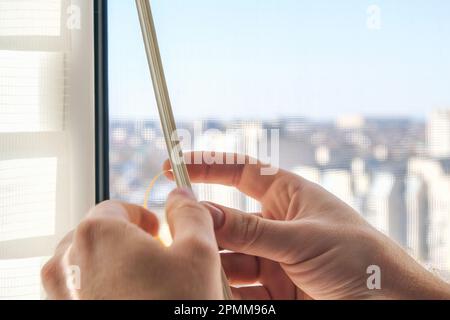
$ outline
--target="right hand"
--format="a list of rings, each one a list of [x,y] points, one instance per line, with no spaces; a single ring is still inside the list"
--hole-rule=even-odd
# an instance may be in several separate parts
[[[235,299],[417,299],[429,299],[450,298],[450,287],[422,267],[394,242],[368,224],[357,212],[323,188],[296,175],[282,170],[271,176],[261,176],[262,164],[250,165],[248,160],[245,165],[235,164],[189,164],[188,169],[191,180],[196,183],[208,183],[232,186],[261,203],[263,212],[250,214],[216,204],[206,203],[215,223],[216,237],[220,247],[234,253],[221,253],[222,263],[231,285],[241,287],[232,289]],[[381,269],[381,289],[370,290],[367,285],[368,267],[375,265]],[[190,159],[199,159],[199,154],[190,153],[185,156]],[[164,165],[165,171],[171,167],[168,160]],[[247,287],[242,286],[256,283],[261,285]],[[169,172],[168,177],[174,179]]]

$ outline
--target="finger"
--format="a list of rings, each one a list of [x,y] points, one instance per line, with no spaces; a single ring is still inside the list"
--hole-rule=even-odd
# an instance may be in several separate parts
[[[261,286],[251,286],[249,287],[231,288],[234,300],[271,300],[271,297],[269,293],[265,287]]]
[[[74,232],[72,231],[66,235],[56,248],[54,256],[44,265],[41,271],[41,275],[42,283],[48,299],[53,300],[67,300],[71,298],[70,293],[66,283],[64,259],[65,256],[72,243],[73,237]]]
[[[237,253],[221,253],[221,259],[222,265],[226,275],[229,281],[232,285],[247,285],[257,283],[260,277],[260,262],[258,257]]]
[[[140,206],[117,201],[105,201],[93,208],[88,215],[89,218],[101,217],[120,220],[132,223],[153,236],[158,236],[159,224],[157,216],[153,213]]]
[[[271,298],[277,300],[288,300],[296,298],[296,287],[294,283],[289,278],[284,270],[279,263],[275,262],[265,259],[261,259],[260,266],[260,270],[259,283],[263,285],[267,290],[270,294]]]
[[[284,221],[278,221],[265,219],[258,216],[248,214],[240,211],[215,204],[209,203],[208,209],[213,215],[213,210],[209,209],[212,206],[223,214],[222,225],[216,225],[216,238],[218,243],[221,248],[232,251],[265,258],[277,262],[289,264],[294,258],[289,248],[297,248],[300,244],[298,242],[299,237],[290,224]]]
[[[216,159],[221,157],[223,161],[215,161],[217,162],[209,165],[210,161],[204,161],[206,155],[211,153],[203,152],[193,152],[184,154],[186,161],[189,174],[192,181],[196,183],[205,183],[218,184],[236,187],[242,192],[255,199],[260,200],[278,178],[289,173],[282,170],[278,170],[273,174],[263,174],[263,169],[270,167],[259,162],[252,158],[234,154],[227,154],[223,153],[219,156],[215,155]],[[169,170],[171,167],[170,161],[166,161],[163,166],[164,170]],[[166,174],[169,179],[173,179],[173,174],[170,172]]]
[[[197,239],[201,239],[208,243],[216,245],[216,242],[214,232],[213,221],[209,212],[203,205],[199,204],[190,190],[180,188],[175,190],[169,195],[166,206],[167,219],[174,240],[174,244],[188,238],[196,237]]]
[[[282,300],[289,299],[294,299],[296,296],[296,287],[283,270],[279,263],[257,257],[235,253],[223,253],[221,256],[222,263],[224,270],[231,285],[238,286],[252,285],[256,283],[263,285],[270,294],[273,299],[278,299]]]

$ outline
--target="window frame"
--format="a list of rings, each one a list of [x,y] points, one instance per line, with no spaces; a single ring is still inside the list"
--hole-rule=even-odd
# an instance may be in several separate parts
[[[94,41],[95,63],[95,182],[96,204],[110,199],[109,172],[109,116],[108,67],[108,4],[107,0],[94,0]]]

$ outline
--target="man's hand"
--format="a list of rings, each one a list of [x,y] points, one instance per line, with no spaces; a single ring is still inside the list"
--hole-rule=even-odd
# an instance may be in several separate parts
[[[223,298],[220,274],[220,259],[218,254],[211,216],[205,208],[196,202],[189,190],[177,189],[169,197],[166,208],[169,224],[175,240],[169,249],[153,238],[158,233],[158,223],[155,215],[138,206],[111,201],[105,202],[94,208],[76,230],[67,235],[57,248],[55,255],[42,269],[42,279],[49,299],[219,299]],[[72,265],[81,271],[81,285],[78,291],[67,284],[72,275],[68,271]]]
[[[220,247],[235,252],[222,254],[222,263],[231,284],[239,286],[260,283],[259,286],[232,288],[236,299],[413,299],[429,299],[450,298],[449,286],[424,269],[391,240],[373,228],[350,207],[319,186],[291,173],[281,170],[273,176],[261,176],[261,165],[189,164],[188,169],[192,182],[219,184],[236,187],[242,192],[261,202],[263,209],[261,213],[249,214],[215,204],[207,204],[215,223],[217,241]],[[369,290],[367,283],[369,275],[367,271],[369,266],[378,266],[381,272],[381,289]],[[194,159],[203,159],[202,154],[186,154],[189,163],[194,163]],[[167,161],[163,169],[169,169],[171,165]],[[238,158],[224,155],[224,159]]]

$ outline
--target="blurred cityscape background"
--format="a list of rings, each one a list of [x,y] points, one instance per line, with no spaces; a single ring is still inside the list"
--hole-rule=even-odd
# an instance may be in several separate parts
[[[439,270],[450,272],[450,110],[433,110],[439,107],[450,108],[450,20],[448,16],[450,1],[370,0],[274,0],[256,1],[165,0],[151,2],[170,94],[179,127],[192,131],[218,129],[212,136],[197,136],[192,145],[193,150],[228,151],[256,155],[262,130],[279,129],[280,136],[279,165],[323,186],[356,209],[373,225],[393,238],[419,260]],[[141,204],[148,184],[160,171],[167,154],[161,131],[138,19],[133,1],[109,0],[109,101],[111,120],[111,197]],[[258,211],[259,204],[228,187],[199,185],[195,189],[199,197],[250,212]],[[149,206],[163,218],[164,201],[174,184],[160,177],[151,195]],[[227,129],[242,130],[225,135]]]
[[[213,135],[197,137],[194,146],[194,150],[238,152],[244,154],[257,155],[260,133],[265,129],[280,129],[280,166],[321,185],[352,206],[374,226],[394,239],[420,261],[442,271],[450,273],[450,110],[436,110],[429,115],[427,121],[412,120],[405,118],[367,118],[360,116],[342,117],[333,122],[310,121],[305,118],[290,118],[259,122],[239,120],[231,121],[211,120],[181,123],[180,127],[191,131],[217,129]],[[164,140],[157,120],[142,121],[112,120],[111,125],[111,197],[141,204],[144,198],[144,192],[151,179],[161,171],[163,161],[167,158]],[[249,212],[259,211],[259,204],[229,187],[206,185],[196,185],[196,191],[200,199],[213,201]],[[152,191],[149,206],[163,217],[163,207],[166,196],[175,185],[162,177]],[[237,135],[226,134],[226,129],[241,129]]]

